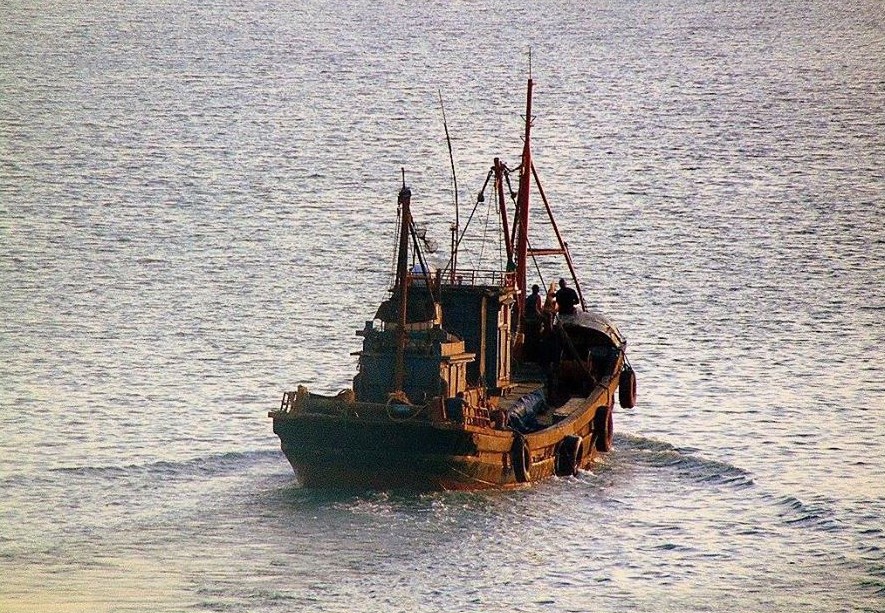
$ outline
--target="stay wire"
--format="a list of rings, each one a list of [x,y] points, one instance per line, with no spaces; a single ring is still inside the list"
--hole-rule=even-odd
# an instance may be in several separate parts
[[[469,227],[480,202],[479,198],[478,198],[459,237],[457,239],[455,246],[455,252],[457,252],[463,239],[466,234]],[[448,264],[444,267],[444,271],[449,270],[453,263],[453,258],[451,255]],[[492,171],[488,174],[491,175]]]

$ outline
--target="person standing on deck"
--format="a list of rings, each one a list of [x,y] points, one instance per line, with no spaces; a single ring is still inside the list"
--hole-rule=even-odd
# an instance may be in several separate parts
[[[573,289],[567,286],[564,278],[559,278],[559,289],[556,293],[556,301],[559,314],[571,315],[577,312],[575,308],[580,302],[577,292]]]
[[[536,361],[538,356],[538,350],[542,332],[543,318],[543,312],[539,286],[536,284],[532,286],[532,293],[526,298],[523,330],[525,335],[525,356],[528,361]]]
[[[543,317],[542,300],[539,292],[540,290],[539,286],[536,284],[532,286],[532,293],[526,298],[525,307],[525,318],[527,322],[531,322],[540,321]]]

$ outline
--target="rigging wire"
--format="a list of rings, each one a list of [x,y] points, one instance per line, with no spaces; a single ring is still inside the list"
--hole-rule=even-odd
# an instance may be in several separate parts
[[[430,272],[430,268],[428,263],[421,250],[415,224],[411,223],[409,228],[413,244],[413,257],[417,256],[418,263],[421,269],[428,291],[428,297],[432,307],[438,300],[438,296],[434,295],[433,290],[434,286]]]
[[[453,149],[447,125],[447,121],[441,91],[439,88],[438,92],[441,111],[443,120],[443,124],[450,160],[452,175],[453,189],[455,212],[455,222],[456,234],[460,229],[459,211],[458,188]],[[456,260],[457,249],[452,255],[453,260]]]
[[[401,226],[402,206],[399,202],[397,205],[397,213],[393,237],[393,247],[390,252],[391,254],[391,258],[390,267],[388,272],[389,276],[389,286],[393,287],[396,277],[398,250],[398,243]]]
[[[483,200],[481,191],[473,208],[463,229],[457,239],[455,245],[454,253],[457,253],[460,245],[465,236],[479,205]],[[453,257],[451,257],[443,270],[448,271],[453,265]],[[486,180],[487,185],[489,178],[493,173],[490,170]]]
[[[487,213],[484,225],[482,237],[482,241],[480,245],[480,250],[478,262],[476,266],[476,270],[481,270],[481,266],[484,255],[489,223],[491,215],[491,210],[493,199],[489,199],[487,206]]]
[[[546,282],[540,268],[537,257],[532,253],[532,260],[535,266],[540,282],[541,286],[545,288],[545,293],[547,287]],[[528,243],[529,250],[533,249],[529,240]]]

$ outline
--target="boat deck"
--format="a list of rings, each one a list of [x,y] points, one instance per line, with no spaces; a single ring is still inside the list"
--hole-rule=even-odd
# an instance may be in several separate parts
[[[502,396],[498,402],[498,408],[505,411],[511,408],[519,399],[540,389],[545,385],[541,380],[532,381],[528,380],[518,382],[510,388],[506,396]]]

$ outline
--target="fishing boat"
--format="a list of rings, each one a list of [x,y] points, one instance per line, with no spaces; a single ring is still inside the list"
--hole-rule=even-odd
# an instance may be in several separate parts
[[[505,265],[491,271],[459,267],[460,224],[454,224],[451,257],[446,267],[434,269],[428,264],[405,178],[398,195],[397,264],[390,295],[360,331],[362,346],[352,387],[332,396],[312,393],[304,386],[284,393],[279,409],[268,412],[285,455],[304,487],[411,488],[425,490],[467,490],[515,487],[549,477],[576,475],[612,448],[615,395],[624,409],[636,403],[636,376],[626,357],[626,339],[607,316],[587,310],[567,243],[562,238],[532,161],[531,143],[533,80],[527,82],[524,142],[520,165],[511,170],[496,157],[477,201],[492,181],[506,255]],[[528,293],[528,262],[547,256],[560,256],[567,266],[574,288],[561,278],[559,291],[549,291],[542,307],[538,290]],[[558,245],[547,248],[532,248],[529,232],[531,191],[539,193]],[[518,189],[505,196],[511,173],[518,174]]]

